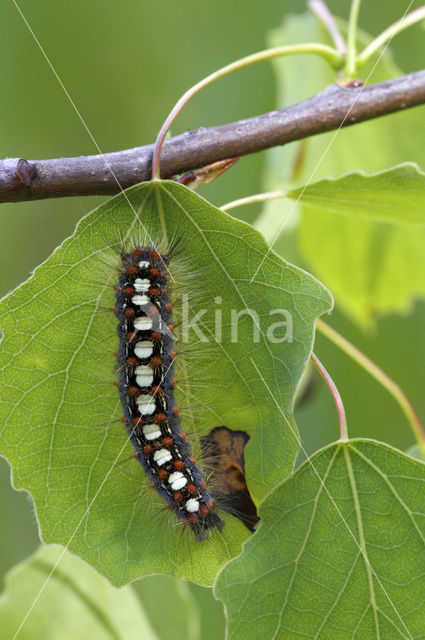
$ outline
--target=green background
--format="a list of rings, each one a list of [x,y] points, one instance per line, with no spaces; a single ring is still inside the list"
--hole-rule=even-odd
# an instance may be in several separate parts
[[[267,31],[280,24],[285,14],[305,11],[305,2],[272,0],[261,3],[216,0],[212,3],[177,2],[170,0],[155,3],[135,0],[58,3],[52,0],[20,0],[21,9],[81,113],[101,150],[107,152],[152,142],[169,109],[182,92],[206,74],[235,59],[265,47]],[[11,0],[2,0],[0,27],[0,77],[2,82],[0,157],[46,158],[97,153],[94,146]],[[5,294],[24,279],[71,232],[79,218],[104,200],[99,196],[1,205],[0,294]],[[328,321],[370,356],[405,389],[423,420],[425,415],[422,373],[425,351],[424,330],[425,302],[416,302],[409,315],[388,315],[377,322],[376,329],[365,334],[337,310]],[[375,437],[405,450],[413,443],[409,428],[392,398],[344,355],[319,336],[316,351],[336,380],[345,402],[351,436]],[[224,79],[198,96],[179,118],[172,132],[224,123],[272,110],[275,105],[275,86],[271,66],[264,64]],[[3,516],[0,531],[0,578],[8,568],[27,556],[38,544],[37,530],[29,498],[10,489],[8,465],[0,459],[0,498]],[[334,407],[326,389],[320,383],[311,399],[296,414],[306,451],[311,452],[337,437],[337,423]],[[261,191],[265,153],[241,159],[228,174],[198,191],[218,206],[233,199]],[[395,60],[405,73],[422,68],[425,34],[419,25],[398,36],[391,47]],[[360,26],[374,35],[405,13],[408,0],[376,1],[362,6]],[[329,7],[343,17],[348,15],[349,2],[329,1]],[[203,602],[205,612],[214,604],[200,587],[193,587],[194,595]],[[235,210],[235,214],[252,222],[260,207]],[[218,615],[211,617],[222,625]],[[209,638],[206,629],[201,637]]]

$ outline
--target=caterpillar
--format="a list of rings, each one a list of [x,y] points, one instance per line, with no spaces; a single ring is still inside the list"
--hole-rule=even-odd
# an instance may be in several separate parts
[[[152,486],[164,498],[167,508],[174,512],[180,522],[189,525],[198,540],[204,540],[207,529],[223,530],[224,522],[214,510],[213,500],[196,459],[192,455],[185,434],[180,425],[179,409],[176,403],[174,392],[176,384],[174,365],[176,355],[170,289],[169,255],[160,253],[152,246],[137,246],[130,251],[121,251],[115,311],[118,323],[119,348],[117,354],[118,387],[124,415],[123,419],[137,458],[148,477]]]

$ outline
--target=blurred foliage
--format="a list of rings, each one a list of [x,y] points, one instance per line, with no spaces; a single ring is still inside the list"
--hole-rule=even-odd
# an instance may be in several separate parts
[[[169,576],[162,576],[158,575],[135,581],[131,586],[138,598],[141,606],[146,610],[151,624],[161,640],[196,640],[200,639],[201,621],[201,616],[196,600],[192,594],[188,582]],[[164,615],[164,602],[167,602],[167,615]]]
[[[425,263],[423,257],[424,227],[414,229],[390,223],[390,219],[363,219],[358,213],[354,216],[336,216],[328,203],[320,211],[301,201],[289,202],[270,201],[264,208],[260,221],[275,250],[286,258],[301,262],[332,290],[336,304],[351,319],[365,326],[372,326],[376,316],[395,311],[407,311],[417,295],[424,297]],[[421,129],[425,114],[425,105],[366,122],[359,127],[348,127],[268,151],[265,178],[267,189],[301,185],[299,193],[310,183],[309,192],[317,180],[330,177],[336,179],[346,173],[355,171],[372,172],[386,170],[403,161],[414,161],[425,167],[424,145],[416,132]],[[298,101],[336,80],[335,74],[322,59],[307,61],[295,57],[289,60],[276,59],[273,64],[276,75],[279,107]],[[269,39],[270,46],[299,42],[302,38],[329,43],[328,36],[309,13],[286,18],[281,27],[274,29]],[[393,60],[389,50],[375,54],[361,70],[361,79],[369,83],[384,81],[402,73]],[[411,201],[402,198],[407,189],[412,200],[414,196],[410,186],[401,178],[399,206],[412,210]],[[370,37],[362,32],[359,36],[360,47],[370,42]],[[370,201],[358,201],[358,209],[369,207]],[[342,31],[346,31],[346,23],[340,19]],[[335,201],[336,193],[329,197]]]
[[[31,497],[25,492],[15,492],[10,485],[10,467],[4,459],[0,457],[0,505],[4,515],[2,525],[0,529],[0,591],[3,585],[3,579],[7,570],[34,551],[38,545],[38,531],[33,511]]]
[[[330,213],[321,214],[328,224],[318,225],[314,215],[299,229],[299,211],[293,211],[293,200],[269,202],[263,209],[257,224],[269,240],[274,238],[284,219],[288,218],[275,248],[282,256],[313,271],[319,277],[332,276],[324,280],[335,294],[331,285],[338,281],[340,296],[336,296],[336,309],[329,322],[380,365],[405,390],[422,418],[425,414],[425,403],[420,384],[425,348],[423,333],[425,304],[414,300],[404,306],[405,315],[394,314],[376,318],[375,325],[363,330],[354,326],[360,315],[341,314],[339,308],[347,309],[347,300],[358,310],[355,299],[342,289],[339,279],[346,283],[352,269],[362,269],[362,257],[357,248],[351,258],[350,269],[341,267],[350,239],[349,235],[341,238],[341,227]],[[268,151],[263,184],[267,190],[327,177],[337,177],[350,170],[375,171],[408,160],[415,160],[425,166],[424,149],[416,132],[421,126],[425,106],[340,131],[336,137],[334,132]],[[348,419],[350,436],[371,436],[405,449],[413,442],[404,418],[385,391],[355,364],[319,335],[316,342],[315,350],[337,383],[345,403]],[[273,65],[278,82],[277,106],[281,106],[304,99],[332,81],[334,74],[321,59],[293,58],[286,60],[274,60]],[[305,449],[310,453],[336,437],[336,415],[332,399],[323,384],[318,384],[310,402],[303,404],[296,414]],[[269,43],[274,45],[324,37],[323,32],[312,18],[305,15],[287,16],[281,25],[270,33]],[[374,69],[371,79],[380,81],[399,73],[393,59],[398,62],[395,39],[392,54],[387,50]],[[392,233],[390,226],[377,225],[374,234],[380,248]],[[393,242],[401,258],[411,260],[412,252],[406,251],[404,243],[393,237]],[[338,268],[332,275],[327,263],[338,250],[341,254]],[[421,67],[412,46],[410,63],[406,63],[405,72]],[[307,233],[309,239],[307,260],[299,250],[300,235],[304,242]],[[360,234],[368,223],[353,221],[351,231]],[[406,241],[415,239],[407,228],[400,234]],[[414,279],[408,276],[403,279],[407,291]],[[423,38],[423,30],[418,26],[416,33]],[[397,266],[395,262],[391,276],[397,275]],[[373,32],[372,21],[367,29]],[[420,243],[415,250],[420,254]],[[386,252],[391,257],[390,246]],[[415,32],[410,33],[413,42]],[[363,33],[361,39],[368,40]]]
[[[226,2],[222,0],[188,7],[166,0],[159,3],[131,0],[115,3],[77,1],[59,4],[53,0],[21,0],[20,6],[102,150],[111,151],[151,142],[168,110],[183,91],[207,73],[243,55],[265,47],[267,31],[280,25],[285,14],[305,11],[305,0],[270,0],[266,3]],[[3,2],[0,29],[0,71],[4,98],[0,103],[0,156],[39,158],[97,153],[95,148],[13,4]],[[25,279],[73,229],[78,219],[104,199],[89,197],[1,205],[0,292],[5,293]],[[425,302],[417,302],[406,315],[391,315],[379,319],[373,332],[365,333],[338,312],[332,315],[331,323],[379,364],[406,391],[421,417],[425,419],[423,384]],[[337,382],[345,402],[351,435],[377,437],[403,449],[413,443],[402,413],[383,389],[320,335],[315,350]],[[203,125],[219,124],[274,109],[276,94],[271,65],[261,65],[227,78],[197,97],[178,119],[173,133]],[[2,573],[37,546],[38,539],[29,499],[10,489],[8,465],[0,459],[0,496],[4,517],[1,529],[0,568]],[[319,384],[310,400],[298,410],[297,418],[308,453],[337,437],[336,411],[326,388]],[[263,153],[241,159],[231,171],[199,192],[217,205],[262,190]],[[395,60],[405,73],[423,68],[423,28],[416,26],[399,35],[390,45]],[[359,24],[370,33],[376,34],[406,12],[406,2],[378,0],[363,4]],[[345,18],[348,14],[349,1],[329,0],[329,8]],[[258,213],[258,206],[237,210],[237,215],[251,222]],[[211,591],[190,585],[195,597],[208,600]],[[304,98],[312,94],[299,75]],[[303,58],[304,70],[312,63],[312,58]],[[366,169],[363,158],[359,158],[357,169]],[[415,160],[403,156],[390,161]],[[357,125],[352,131],[359,131],[367,125]],[[421,6],[417,0],[409,9]],[[221,607],[211,599],[211,607]]]
[[[12,569],[6,577],[6,587],[0,598],[0,617],[2,621],[1,638],[13,638],[19,628],[19,637],[23,640],[71,640],[75,638],[83,640],[91,638],[98,640],[139,640],[158,640],[162,637],[156,635],[150,625],[145,611],[146,603],[141,599],[137,600],[136,594],[132,588],[114,589],[91,567],[59,545],[42,545],[32,557]],[[175,593],[169,593],[165,590],[165,596],[174,597]],[[31,610],[31,606],[37,598],[37,605]],[[32,614],[25,618],[30,609]]]
[[[198,586],[199,585],[168,576],[152,576],[135,582],[131,584],[146,612],[152,627],[158,634],[161,640],[218,640],[224,637],[224,618],[221,604],[213,598],[212,589]],[[163,615],[163,601],[167,599],[168,615]]]

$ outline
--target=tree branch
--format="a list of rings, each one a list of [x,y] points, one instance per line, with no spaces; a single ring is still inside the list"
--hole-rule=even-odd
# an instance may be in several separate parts
[[[189,131],[165,142],[161,160],[161,176],[165,178],[228,158],[249,154],[325,132],[351,125],[425,103],[425,69],[411,74],[381,83],[363,87],[343,87],[331,85],[318,95],[287,108],[225,125]],[[11,158],[0,161],[0,202],[9,202],[68,196],[104,194],[114,194],[134,184],[150,179],[153,144],[122,151],[100,155],[29,161],[23,159]]]

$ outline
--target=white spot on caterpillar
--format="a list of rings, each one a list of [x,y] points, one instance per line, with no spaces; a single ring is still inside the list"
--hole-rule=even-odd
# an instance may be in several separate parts
[[[143,395],[138,396],[136,400],[137,405],[139,411],[141,415],[151,415],[155,412],[156,408],[155,403],[153,396],[145,394],[141,394]]]
[[[154,346],[152,341],[138,341],[135,346],[134,352],[137,357],[141,359],[150,357],[152,355]],[[150,319],[145,318],[148,320]]]
[[[136,367],[135,373],[136,375],[136,383],[141,387],[147,387],[151,385],[153,381],[154,377],[152,369],[147,365],[141,365]]]
[[[172,459],[172,454],[166,449],[162,448],[154,453],[154,461],[159,465],[157,466],[161,466],[166,463]]]
[[[152,329],[153,323],[152,319],[145,316],[142,316],[134,319],[134,328],[138,331],[146,331]]]
[[[137,278],[134,283],[134,287],[137,292],[141,292],[146,293],[149,289],[151,285],[150,280],[146,279]]]
[[[172,490],[176,491],[181,489],[187,484],[187,480],[181,472],[177,471],[171,474],[168,479],[168,482],[171,486]]]
[[[147,440],[154,440],[160,437],[161,435],[161,431],[158,426],[159,425],[153,424],[148,424],[150,425],[145,425],[143,428],[143,433],[144,435]]]
[[[199,501],[193,498],[192,498],[188,500],[185,505],[186,510],[191,513],[195,512],[199,510]]]
[[[134,305],[142,306],[150,303],[150,301],[149,297],[145,295],[146,294],[140,295],[139,294],[132,297],[132,301]]]
[[[138,265],[140,269],[146,269],[150,267],[150,263],[147,261],[142,261],[144,260],[140,261]]]

